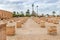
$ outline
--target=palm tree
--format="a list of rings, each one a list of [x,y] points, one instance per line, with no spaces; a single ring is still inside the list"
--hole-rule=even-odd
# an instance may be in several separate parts
[[[44,14],[42,14],[42,17],[44,17]]]
[[[38,15],[38,5],[36,6],[37,8],[37,17]]]
[[[32,5],[32,11],[34,11],[34,2]]]
[[[16,17],[16,12],[14,10],[13,15],[13,17]]]
[[[34,9],[34,2],[32,5],[32,14],[30,15],[35,16]]]
[[[46,14],[48,18],[49,15],[50,14]]]
[[[30,16],[30,11],[29,8],[26,12],[26,16]]]
[[[56,13],[55,11],[52,12],[53,14],[54,17]]]
[[[13,11],[14,14],[17,12]]]
[[[21,17],[24,17],[24,14],[22,10],[21,13]]]
[[[17,13],[17,17],[21,16],[20,15],[18,11]]]

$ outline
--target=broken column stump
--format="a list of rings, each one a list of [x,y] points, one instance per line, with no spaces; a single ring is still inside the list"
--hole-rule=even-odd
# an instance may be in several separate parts
[[[0,24],[0,40],[6,40],[6,24]]]
[[[57,35],[57,27],[56,26],[52,26],[48,28],[48,34],[51,35]]]
[[[59,24],[59,21],[56,19],[54,19],[53,22],[55,24]]]
[[[16,24],[12,22],[13,23],[7,23],[6,32],[7,36],[11,36],[15,35],[15,26]]]
[[[41,21],[40,24],[41,28],[45,28],[45,21]]]
[[[22,26],[22,24],[19,20],[17,23],[16,21],[16,26],[17,28],[21,28]]]

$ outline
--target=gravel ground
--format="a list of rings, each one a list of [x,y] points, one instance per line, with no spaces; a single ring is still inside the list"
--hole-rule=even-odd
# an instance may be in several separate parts
[[[16,33],[16,35],[15,36],[11,36],[7,37],[7,40],[60,40],[60,29],[59,25],[55,25],[59,28],[57,28],[58,32],[58,35],[54,36],[53,35],[49,35],[47,34],[47,30],[48,26],[54,25],[56,24],[48,23],[46,22],[45,26],[46,24],[46,28],[41,28],[40,25],[35,22],[34,22],[31,18],[27,20],[26,23],[25,22],[22,26],[22,28],[17,28]]]

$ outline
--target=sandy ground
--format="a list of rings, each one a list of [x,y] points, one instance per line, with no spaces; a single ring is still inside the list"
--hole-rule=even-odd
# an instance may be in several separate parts
[[[23,26],[22,24],[22,28],[17,28],[16,33],[16,35],[15,36],[11,36],[7,37],[7,40],[60,40],[60,29],[59,25],[55,25],[59,28],[57,28],[58,30],[58,34],[56,36],[50,35],[47,34],[47,30],[48,26],[54,25],[56,24],[46,23],[48,22],[45,23],[46,27],[47,28],[41,28],[40,25],[35,22],[34,22],[31,18],[27,20],[26,23],[25,22]]]

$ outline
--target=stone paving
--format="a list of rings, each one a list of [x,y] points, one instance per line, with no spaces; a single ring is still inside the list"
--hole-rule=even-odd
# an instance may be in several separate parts
[[[31,19],[31,18],[27,20],[26,23],[25,22],[22,26],[22,28],[17,28],[16,31],[16,35],[15,36],[11,36],[7,37],[7,40],[60,40],[60,30],[59,32],[60,28],[59,25],[57,26],[58,28],[57,27],[58,31],[58,35],[54,36],[50,35],[47,34],[47,27],[50,25],[47,25],[48,23],[45,24],[46,26],[46,28],[41,28],[40,25],[35,22]],[[56,25],[54,24],[49,24],[52,25]]]

